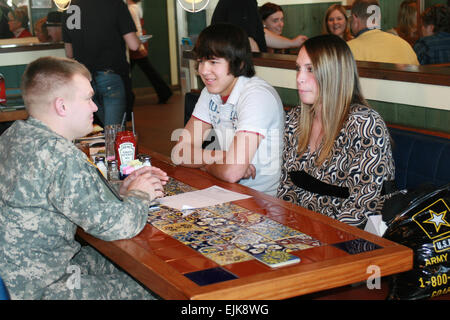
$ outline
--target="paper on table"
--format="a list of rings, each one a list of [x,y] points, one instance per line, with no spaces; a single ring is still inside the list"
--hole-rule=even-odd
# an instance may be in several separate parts
[[[230,191],[214,185],[214,186],[201,190],[193,191],[180,194],[172,196],[169,196],[158,199],[159,203],[176,209],[181,210],[188,208],[192,209],[195,208],[199,208],[221,204],[227,202],[250,198],[251,196]]]

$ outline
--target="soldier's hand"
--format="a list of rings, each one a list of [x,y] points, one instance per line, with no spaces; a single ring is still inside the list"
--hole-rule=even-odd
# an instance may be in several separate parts
[[[141,174],[137,176],[131,181],[128,184],[127,191],[136,190],[142,191],[148,193],[150,196],[150,200],[164,196],[164,192],[163,185],[160,179],[148,172],[147,173]]]
[[[152,175],[157,177],[161,182],[164,186],[165,185],[169,179],[169,178],[166,172],[157,167],[153,167],[153,166],[151,167],[145,167],[140,169],[150,168],[151,172]]]
[[[156,167],[143,167],[131,173],[123,182],[120,189],[120,194],[125,194],[129,190],[133,190],[129,188],[136,189],[136,186],[140,185],[144,182],[140,181],[133,183],[137,178],[145,179],[155,178],[150,181],[158,182],[161,187],[161,191],[163,191],[162,186],[166,184],[169,178],[167,175],[167,173]],[[149,191],[143,190],[141,190],[147,192]]]

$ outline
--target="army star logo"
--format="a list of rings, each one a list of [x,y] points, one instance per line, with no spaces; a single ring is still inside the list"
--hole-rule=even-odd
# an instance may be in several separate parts
[[[412,220],[421,228],[430,239],[434,239],[441,238],[445,236],[450,234],[450,224],[446,218],[446,214],[450,212],[450,208],[444,200],[441,198],[436,201],[430,205],[418,212],[412,216]]]
[[[445,220],[445,216],[447,212],[447,210],[443,211],[439,213],[434,212],[433,210],[429,210],[430,214],[431,214],[431,218],[427,219],[428,220],[423,221],[423,223],[427,223],[434,224],[435,228],[438,233],[441,226],[442,225],[450,227],[450,224]]]

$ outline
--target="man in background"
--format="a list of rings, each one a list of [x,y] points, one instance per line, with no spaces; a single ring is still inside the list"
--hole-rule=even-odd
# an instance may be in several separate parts
[[[414,49],[421,65],[450,63],[450,7],[443,5],[434,5],[425,10],[422,14],[422,37],[414,44]]]
[[[47,15],[46,28],[47,26],[47,32],[50,38],[51,43],[52,42],[61,42],[62,40],[62,13],[57,11],[52,11],[54,12],[49,12]]]
[[[103,126],[121,123],[127,108],[127,89],[126,84],[130,84],[130,67],[126,57],[126,46],[131,50],[137,50],[141,43],[136,34],[136,28],[126,4],[121,0],[73,0],[70,6],[64,15],[63,24],[63,37],[67,57],[73,58],[82,63],[89,69],[93,78],[92,84],[95,94],[94,100],[98,106],[97,116]]]
[[[267,47],[262,20],[258,8],[257,0],[219,0],[219,1],[215,9],[211,20],[211,24],[222,23],[228,23],[236,25],[242,28],[248,35],[251,45],[251,50],[254,51],[267,52]]]
[[[355,0],[352,6],[350,23],[351,31],[355,38],[349,41],[348,44],[354,56],[355,60],[360,61],[367,61],[392,63],[418,65],[417,56],[409,43],[403,39],[399,37],[381,30],[381,14],[378,0]]]

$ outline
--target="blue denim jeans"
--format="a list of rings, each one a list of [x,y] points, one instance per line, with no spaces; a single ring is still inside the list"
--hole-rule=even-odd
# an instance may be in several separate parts
[[[126,111],[126,94],[124,84],[121,76],[111,71],[98,71],[93,74],[92,86],[95,92],[94,101],[98,107],[97,116],[104,126],[114,124],[120,124],[122,121],[123,115]]]

